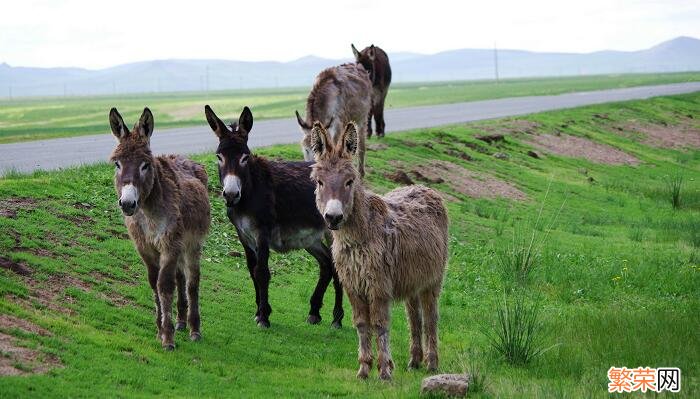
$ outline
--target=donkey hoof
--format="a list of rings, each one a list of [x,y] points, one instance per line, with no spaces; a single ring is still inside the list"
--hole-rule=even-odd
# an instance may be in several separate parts
[[[169,352],[174,350],[175,348],[175,344],[173,343],[169,343],[171,344],[163,344],[163,348],[164,350]]]
[[[253,316],[255,317],[253,318],[256,323],[258,323],[260,320],[260,316],[257,314]]]
[[[262,329],[267,329],[270,327],[270,323],[268,320],[260,319],[257,322],[257,326]]]
[[[190,340],[193,341],[200,341],[202,338],[202,336],[200,332],[192,332],[190,335]]]
[[[385,370],[380,370],[379,375],[379,379],[385,381],[389,381],[392,379],[392,375],[390,370],[388,369],[383,369]]]
[[[362,364],[359,369],[356,376],[357,376],[358,379],[360,379],[364,380],[368,378],[369,373],[369,369],[370,369],[369,365],[363,364]]]
[[[319,324],[321,321],[321,317],[317,315],[309,315],[307,319],[307,323],[312,325]]]
[[[411,369],[416,370],[420,368],[421,366],[421,361],[416,359],[411,359],[408,364],[408,368]]]
[[[182,331],[186,329],[186,322],[182,321],[178,321],[175,326],[175,330],[178,331]]]
[[[331,327],[335,329],[340,329],[342,328],[342,324],[341,321],[337,320],[332,322]]]

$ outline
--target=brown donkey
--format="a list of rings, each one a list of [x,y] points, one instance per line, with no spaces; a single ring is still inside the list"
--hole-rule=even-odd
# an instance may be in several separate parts
[[[172,320],[172,304],[176,285],[178,291],[177,314],[177,330],[183,330],[189,324],[191,340],[195,341],[201,339],[199,305],[200,259],[202,246],[210,225],[210,207],[207,190],[207,174],[202,166],[183,157],[173,155],[153,157],[150,148],[150,140],[154,127],[153,114],[146,107],[140,119],[130,132],[116,108],[112,108],[109,117],[112,131],[119,143],[109,159],[115,164],[115,184],[120,206],[128,232],[148,270],[149,283],[154,292],[157,318],[158,336],[165,350],[174,350],[174,330]]]
[[[304,135],[301,145],[305,160],[312,161],[314,156],[310,142],[310,134],[313,121],[322,121],[331,132],[334,139],[339,136],[345,124],[352,121],[363,124],[369,115],[371,104],[372,87],[367,70],[360,64],[344,64],[339,66],[329,68],[321,72],[317,77],[307,100],[306,111],[306,121],[296,112],[297,121]],[[360,175],[364,177],[365,139],[364,126],[358,142],[358,166]]]
[[[372,45],[360,51],[355,48],[354,44],[350,44],[357,63],[362,64],[365,69],[369,71],[373,91],[372,96],[372,105],[367,122],[367,131],[368,137],[372,137],[372,117],[374,116],[377,134],[378,137],[383,137],[385,133],[384,108],[385,101],[391,81],[392,75],[390,64],[387,54],[379,47]]]
[[[335,144],[320,123],[315,123],[312,132],[312,145],[317,161],[313,168],[312,177],[317,183],[316,204],[333,234],[332,252],[337,272],[349,298],[359,338],[359,378],[367,378],[372,363],[371,334],[376,332],[379,375],[380,379],[390,379],[394,367],[389,348],[390,306],[393,300],[404,299],[411,332],[410,358],[409,367],[418,368],[423,359],[422,332],[424,327],[427,348],[425,360],[430,371],[438,368],[437,343],[438,301],[448,254],[448,217],[441,198],[434,190],[418,185],[399,188],[381,196],[366,191],[352,163],[352,157],[357,148],[358,133],[354,123],[348,124],[341,138]]]

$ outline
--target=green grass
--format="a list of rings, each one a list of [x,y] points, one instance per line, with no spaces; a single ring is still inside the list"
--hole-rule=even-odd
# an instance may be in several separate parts
[[[156,114],[158,129],[203,125],[203,106],[210,103],[220,116],[231,119],[237,118],[241,108],[246,105],[255,110],[256,120],[272,118],[292,118],[295,110],[303,111],[309,88],[305,88],[248,90],[188,93],[139,94],[114,96],[34,98],[16,99],[12,101],[0,100],[0,143],[104,133],[108,131],[107,115],[110,108],[116,106],[127,120],[136,120],[146,105]],[[605,75],[577,77],[525,79],[507,79],[497,83],[490,81],[466,81],[431,83],[393,84],[386,103],[388,108],[449,103],[521,96],[559,94],[568,92],[694,81],[700,80],[700,71],[687,73],[657,74]]]
[[[548,134],[557,130],[614,146],[639,158],[639,166],[612,166],[548,154],[537,160],[529,156],[526,134],[509,135],[505,143],[489,146],[473,138],[484,131],[512,131],[512,118],[395,134],[383,138],[387,149],[368,152],[368,185],[382,193],[397,186],[384,176],[394,170],[397,159],[418,169],[438,159],[511,182],[527,195],[527,201],[469,198],[454,190],[448,181],[430,185],[450,195],[450,259],[440,304],[440,372],[480,371],[479,391],[471,397],[607,397],[607,370],[612,366],[673,366],[682,368],[682,392],[672,397],[700,397],[700,247],[700,150],[683,151],[648,147],[613,128],[625,120],[674,124],[678,115],[700,115],[700,93],[542,113],[521,118],[537,124],[536,131]],[[0,180],[0,206],[7,207],[9,198],[35,198],[35,203],[18,208],[14,218],[0,216],[0,256],[23,262],[34,270],[32,287],[11,271],[0,268],[0,313],[25,318],[52,332],[51,336],[20,334],[20,341],[61,359],[63,366],[43,375],[0,377],[0,397],[162,396],[171,397],[416,397],[425,371],[408,372],[408,330],[402,305],[393,306],[391,343],[397,368],[392,383],[378,382],[375,369],[366,383],[355,379],[357,348],[347,300],[345,326],[341,331],[330,329],[332,290],[327,293],[321,326],[305,325],[309,297],[319,274],[315,262],[303,252],[271,255],[271,329],[263,331],[255,327],[253,290],[243,258],[229,255],[231,251],[243,252],[226,218],[215,177],[211,183],[213,224],[203,255],[201,300],[203,341],[191,344],[184,333],[177,333],[175,353],[164,353],[155,337],[152,301],[145,270],[125,232],[112,184],[112,168],[105,164],[55,172],[39,172],[26,176],[16,174]],[[551,348],[524,365],[512,366],[491,348],[480,326],[496,324],[504,292],[510,283],[503,278],[494,248],[511,237],[515,229],[538,213],[543,203],[541,221],[555,220],[528,274],[526,289],[538,300],[538,325],[544,330],[539,346]],[[88,283],[90,289],[68,288],[55,299],[72,312],[54,310],[32,297],[32,290],[53,285],[57,275],[68,275]],[[681,207],[674,210],[664,189],[668,175],[685,175]],[[257,150],[270,157],[300,158],[298,147],[290,144]],[[215,176],[215,159],[211,153],[195,157]],[[495,159],[494,152],[508,153],[508,160]],[[464,161],[455,151],[467,153],[474,161]],[[114,306],[115,298],[126,302],[128,306]],[[537,233],[540,237],[549,228],[549,221]]]

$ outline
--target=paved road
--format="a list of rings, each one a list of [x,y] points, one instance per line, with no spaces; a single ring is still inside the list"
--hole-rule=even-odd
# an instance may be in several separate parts
[[[630,100],[700,91],[700,82],[685,83],[573,93],[551,96],[520,97],[452,104],[394,109],[385,111],[387,132],[392,132],[510,116],[609,102]],[[105,134],[0,145],[0,175],[9,170],[28,172],[39,169],[51,170],[71,166],[105,161],[116,144],[110,132]],[[155,153],[183,153],[188,154],[212,151],[216,148],[217,140],[202,116],[202,126],[155,131],[152,140],[152,147]],[[300,142],[301,134],[295,120],[291,118],[255,122],[250,138],[251,148],[275,144]],[[105,111],[105,125],[107,130],[107,111]]]

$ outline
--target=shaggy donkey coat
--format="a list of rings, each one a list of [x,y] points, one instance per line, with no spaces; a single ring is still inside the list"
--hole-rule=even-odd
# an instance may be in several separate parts
[[[317,77],[307,100],[306,111],[306,119],[304,119],[296,112],[297,121],[304,135],[301,145],[305,160],[310,162],[315,158],[311,149],[310,136],[313,121],[321,121],[334,139],[338,137],[346,123],[351,122],[361,123],[362,129],[358,142],[358,167],[360,176],[364,176],[366,129],[364,122],[368,117],[372,102],[371,96],[372,86],[368,73],[361,64],[345,64],[329,68],[321,72]]]
[[[357,147],[357,127],[352,123],[348,124],[340,140],[335,144],[320,123],[315,123],[312,132],[312,145],[317,161],[313,168],[312,177],[317,183],[316,204],[333,234],[332,252],[338,274],[352,305],[354,322],[359,336],[359,378],[367,378],[373,360],[370,345],[371,334],[375,333],[377,337],[379,378],[390,380],[393,364],[389,348],[390,305],[393,300],[404,299],[411,332],[410,359],[409,367],[417,369],[424,358],[430,371],[438,367],[437,343],[438,304],[448,253],[448,216],[440,196],[434,190],[418,185],[399,188],[381,196],[366,191],[351,161]],[[425,332],[427,349],[424,356],[422,345],[423,328]]]
[[[368,137],[372,137],[372,125],[371,127],[372,116],[374,116],[377,134],[378,137],[383,137],[385,133],[384,110],[384,105],[385,101],[391,81],[392,74],[388,56],[382,49],[373,45],[367,47],[360,52],[351,44],[352,50],[357,63],[362,64],[365,69],[369,71],[373,89],[372,98],[372,105],[367,122],[367,131]]]
[[[237,123],[227,127],[207,104],[205,111],[207,120],[219,140],[217,151],[219,175],[223,188],[222,194],[226,201],[229,220],[233,223],[245,252],[248,269],[256,292],[256,306],[255,321],[263,328],[270,327],[269,316],[272,311],[268,301],[268,291],[270,276],[268,261],[270,248],[280,252],[286,252],[295,249],[305,249],[318,261],[320,269],[319,279],[310,301],[310,309],[307,323],[316,324],[321,321],[320,310],[325,292],[332,278],[334,283],[335,301],[332,326],[340,329],[344,312],[342,306],[342,287],[335,271],[329,247],[324,242],[328,232],[314,202],[314,185],[309,178],[311,170],[309,162],[275,162],[253,155],[247,145],[248,137],[253,125],[253,116],[249,108],[245,107]]]
[[[172,319],[172,303],[176,285],[178,290],[177,317],[177,329],[182,330],[189,324],[191,340],[201,339],[199,303],[200,261],[202,246],[210,225],[210,207],[207,191],[207,174],[202,166],[185,158],[174,155],[153,157],[150,148],[150,139],[154,126],[153,116],[148,108],[144,109],[142,116],[130,132],[116,108],[112,108],[109,116],[111,128],[119,143],[109,158],[115,165],[115,186],[128,232],[147,268],[149,282],[154,294],[158,335],[165,350],[174,350],[174,329]]]

